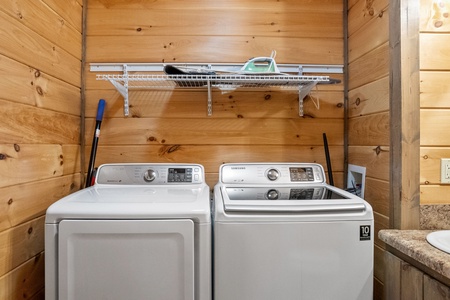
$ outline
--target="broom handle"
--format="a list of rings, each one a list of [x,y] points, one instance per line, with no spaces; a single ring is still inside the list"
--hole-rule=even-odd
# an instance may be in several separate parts
[[[94,170],[95,160],[100,133],[100,129],[103,117],[104,110],[106,102],[102,99],[100,99],[98,104],[96,122],[95,128],[92,145],[89,164],[87,175],[86,183],[86,187],[92,186],[91,185],[92,177]]]

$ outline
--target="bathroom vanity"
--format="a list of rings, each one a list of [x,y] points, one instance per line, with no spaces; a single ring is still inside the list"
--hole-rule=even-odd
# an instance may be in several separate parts
[[[403,299],[412,300],[441,300],[450,299],[450,254],[442,251],[434,247],[428,243],[426,237],[433,230],[381,230],[379,233],[379,238],[386,243],[385,262],[386,269],[385,278],[385,300]]]

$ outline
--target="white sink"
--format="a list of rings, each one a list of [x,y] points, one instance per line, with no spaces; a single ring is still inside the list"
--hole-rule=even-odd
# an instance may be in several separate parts
[[[436,231],[428,234],[426,238],[429,243],[435,247],[445,252],[450,254],[450,230],[442,230],[440,231]]]

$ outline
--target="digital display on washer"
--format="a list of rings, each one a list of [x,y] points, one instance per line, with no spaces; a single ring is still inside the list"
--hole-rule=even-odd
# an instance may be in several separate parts
[[[230,200],[240,201],[263,200],[268,200],[272,201],[277,200],[311,200],[334,199],[339,200],[350,199],[325,187],[297,188],[282,187],[270,188],[244,187],[235,188],[226,188],[226,192]]]
[[[290,178],[292,182],[310,181],[314,181],[314,173],[312,167],[291,167],[290,169],[289,167],[290,173]]]
[[[192,182],[192,168],[169,168],[168,171],[168,182]]]

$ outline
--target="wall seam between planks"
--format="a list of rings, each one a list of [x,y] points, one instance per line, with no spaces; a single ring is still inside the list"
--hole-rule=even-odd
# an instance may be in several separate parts
[[[343,78],[344,84],[344,164],[343,168],[344,172],[344,190],[346,187],[348,172],[348,133],[349,129],[348,112],[349,84],[349,80],[348,67],[349,61],[348,48],[349,50],[348,41],[348,0],[343,0],[343,26],[344,48],[344,69],[343,67],[344,74],[344,80]]]
[[[80,114],[80,165],[80,184],[81,184],[80,188],[83,188],[85,185],[85,165],[86,160],[85,149],[86,145],[85,140],[85,119],[86,101],[85,97],[86,79],[85,73],[86,51],[86,44],[87,10],[87,0],[83,0],[82,17],[82,42],[81,71],[81,76],[80,107],[81,105]]]

